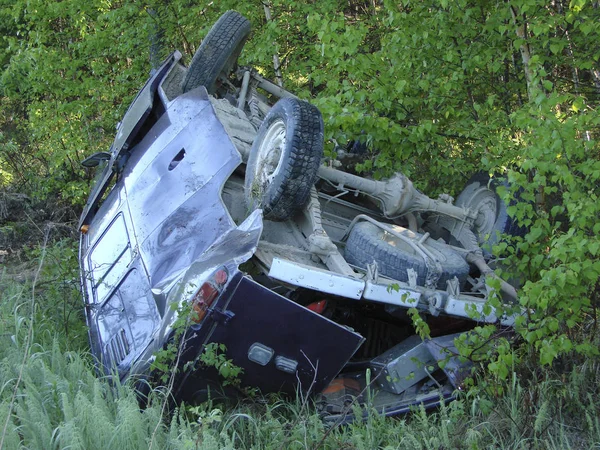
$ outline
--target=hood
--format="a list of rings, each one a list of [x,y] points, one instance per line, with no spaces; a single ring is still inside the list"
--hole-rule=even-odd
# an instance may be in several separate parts
[[[241,162],[241,157],[214,112],[204,88],[198,88],[177,98],[134,150],[123,177],[135,237],[140,254],[148,272],[152,286],[184,269],[200,257],[204,251],[220,237],[236,226],[221,198],[221,191],[225,182]]]

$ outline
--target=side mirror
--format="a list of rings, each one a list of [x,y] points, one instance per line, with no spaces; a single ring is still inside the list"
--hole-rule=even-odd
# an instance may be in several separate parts
[[[111,154],[106,152],[98,152],[90,156],[81,162],[81,165],[85,167],[90,168],[98,166],[102,161],[106,161],[111,159]]]

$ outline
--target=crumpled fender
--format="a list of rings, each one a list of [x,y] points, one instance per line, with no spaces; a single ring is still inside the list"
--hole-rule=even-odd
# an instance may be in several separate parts
[[[173,307],[176,301],[180,304],[191,299],[204,281],[218,268],[224,266],[228,269],[231,279],[234,273],[238,271],[238,266],[251,258],[256,251],[263,228],[263,215],[261,209],[257,209],[246,218],[243,223],[224,234],[216,241],[197,259],[187,268],[161,281],[151,289],[158,303],[164,301],[165,311],[164,325],[158,333],[159,342],[169,333],[174,322],[178,317],[177,307]]]

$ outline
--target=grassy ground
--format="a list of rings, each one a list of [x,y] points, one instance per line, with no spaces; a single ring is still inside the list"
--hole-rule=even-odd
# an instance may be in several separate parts
[[[5,268],[0,275],[0,448],[69,449],[201,449],[230,448],[253,449],[375,449],[525,448],[559,449],[600,447],[599,396],[600,366],[598,361],[563,361],[561,370],[542,372],[534,367],[520,368],[508,380],[497,385],[503,393],[492,395],[480,387],[459,395],[459,400],[431,412],[419,410],[400,418],[385,418],[372,413],[366,422],[345,426],[325,427],[310,404],[273,397],[242,401],[235,404],[207,403],[168,411],[165,405],[166,391],[157,388],[147,409],[140,409],[131,386],[114,386],[106,379],[97,376],[86,350],[87,338],[81,312],[81,301],[77,288],[76,250],[73,241],[62,241],[29,253],[27,262]]]

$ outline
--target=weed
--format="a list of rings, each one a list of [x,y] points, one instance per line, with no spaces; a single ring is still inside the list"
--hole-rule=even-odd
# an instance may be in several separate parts
[[[226,358],[226,352],[227,348],[224,344],[208,343],[204,348],[199,358],[201,363],[206,366],[215,368],[223,379],[223,384],[228,385],[239,386],[240,382],[239,376],[243,374],[243,369],[233,364],[232,360]]]

